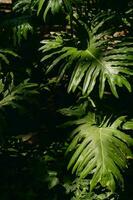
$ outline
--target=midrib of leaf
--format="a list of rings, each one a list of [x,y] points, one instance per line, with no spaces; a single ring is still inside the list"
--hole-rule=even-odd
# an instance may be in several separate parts
[[[99,62],[100,66],[101,66],[106,70],[104,71],[108,71],[108,73],[112,75],[113,74],[109,72],[111,71],[106,67],[104,66],[102,62],[98,59],[95,57],[97,56],[95,56],[88,50],[86,50],[89,55],[97,61],[98,64]]]
[[[100,135],[100,141],[99,139],[100,142],[101,154],[102,165],[102,169],[104,172],[105,165],[104,152],[104,146],[102,140],[102,128],[100,128],[99,133],[100,131],[99,137]]]
[[[98,63],[104,67],[103,63],[98,59],[95,57],[97,56],[95,56],[88,50],[86,50],[88,54],[98,62]]]

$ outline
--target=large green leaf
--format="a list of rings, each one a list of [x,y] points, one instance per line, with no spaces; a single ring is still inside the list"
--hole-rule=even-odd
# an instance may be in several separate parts
[[[91,176],[90,189],[94,189],[99,182],[103,187],[106,187],[113,192],[116,187],[116,183],[123,187],[124,183],[122,173],[127,166],[127,159],[133,157],[131,151],[129,147],[133,144],[133,139],[122,131],[119,128],[122,123],[125,119],[125,115],[116,119],[112,124],[109,119],[104,119],[101,124],[97,124],[96,118],[94,113],[90,113],[86,116],[78,120],[74,121],[74,124],[78,127],[74,130],[72,135],[73,139],[67,150],[67,153],[73,152],[73,154],[68,165],[68,169],[72,167],[72,172],[77,174],[81,179],[86,177],[89,175]]]
[[[132,38],[111,38],[110,33],[114,28],[105,30],[105,24],[109,24],[113,16],[108,17],[102,14],[95,19],[91,22],[91,28],[81,23],[84,28],[88,34],[86,41],[88,41],[86,49],[76,46],[83,41],[78,41],[78,43],[76,39],[75,45],[70,45],[67,40],[60,39],[60,42],[57,43],[57,39],[49,42],[45,45],[44,44],[42,48],[44,53],[44,57],[42,58],[42,62],[45,61],[47,69],[47,72],[58,66],[59,72],[59,78],[61,78],[69,71],[71,75],[70,81],[68,87],[68,92],[74,92],[80,85],[82,88],[82,93],[89,95],[93,90],[96,84],[99,83],[99,94],[100,98],[102,98],[108,82],[108,84],[113,95],[118,98],[117,87],[126,87],[129,92],[131,92],[131,86],[128,80],[129,76],[133,75],[132,64],[133,66],[133,61],[132,50],[133,52],[132,43]],[[53,53],[53,47],[50,47],[49,43],[55,48]]]

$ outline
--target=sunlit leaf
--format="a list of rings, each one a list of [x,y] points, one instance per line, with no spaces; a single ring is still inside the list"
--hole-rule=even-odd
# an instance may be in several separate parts
[[[68,73],[70,75],[70,79],[68,87],[68,92],[75,92],[78,87],[81,86],[83,95],[89,95],[94,90],[95,86],[99,84],[99,95],[101,99],[105,92],[108,84],[110,89],[114,96],[118,98],[117,87],[125,87],[130,93],[132,89],[129,82],[128,77],[133,75],[133,71],[131,67],[133,66],[133,59],[132,52],[133,54],[133,49],[131,45],[132,38],[118,39],[114,38],[109,42],[106,36],[110,34],[111,30],[103,30],[103,33],[99,33],[99,29],[101,30],[108,21],[109,24],[113,17],[113,15],[109,16],[105,15],[103,20],[103,14],[100,15],[92,21],[92,25],[90,29],[87,25],[82,24],[82,28],[86,29],[86,33],[88,33],[88,39],[87,47],[84,49],[76,47],[77,43],[75,43],[75,46],[70,46],[70,41],[67,45],[67,41],[60,38],[57,43],[58,38],[45,44],[41,48],[44,55],[41,61],[46,61],[48,58],[47,72],[49,72],[55,68],[57,68],[59,72],[59,79],[63,77],[63,75]],[[79,39],[79,44],[83,43]],[[100,22],[98,21],[100,18]]]
[[[74,123],[77,127],[72,134],[73,139],[68,148],[67,153],[73,152],[73,154],[71,158],[67,169],[72,168],[72,172],[77,174],[81,179],[87,177],[88,175],[92,175],[92,178],[90,182],[90,189],[93,190],[99,182],[103,187],[107,187],[109,190],[114,191],[116,187],[116,183],[123,187],[124,183],[122,173],[127,166],[127,159],[133,157],[133,156],[129,147],[133,145],[133,139],[128,135],[119,129],[121,123],[125,120],[124,116],[117,118],[112,124],[109,119],[104,120],[101,124],[97,124],[96,118],[94,118],[94,113],[90,113],[83,118],[74,121]]]

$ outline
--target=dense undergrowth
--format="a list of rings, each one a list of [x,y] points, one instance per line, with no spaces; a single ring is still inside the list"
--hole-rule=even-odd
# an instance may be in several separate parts
[[[70,0],[44,0],[15,0],[12,6],[12,11],[8,13],[0,12],[0,133],[0,196],[1,200],[23,199],[28,200],[111,200],[129,200],[133,198],[132,186],[133,172],[132,154],[133,142],[132,134],[133,132],[133,115],[132,102],[133,98],[132,87],[133,83],[132,78],[133,73],[132,20],[132,1],[106,1],[102,0],[86,1],[78,0],[74,1]]]

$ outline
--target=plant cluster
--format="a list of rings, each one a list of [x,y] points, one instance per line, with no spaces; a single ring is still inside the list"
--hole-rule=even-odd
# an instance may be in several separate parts
[[[83,200],[108,200],[127,199],[126,194],[128,193],[129,200],[132,199],[132,191],[130,187],[132,177],[133,117],[132,103],[133,95],[133,83],[132,79],[133,71],[133,64],[132,11],[132,1],[128,0],[117,1],[113,0],[23,0],[17,0],[13,2],[11,13],[0,13],[1,18],[0,25],[0,118],[0,139],[1,175],[0,188],[2,200],[8,200],[12,198],[32,200],[40,199],[58,200],[62,199]]]

